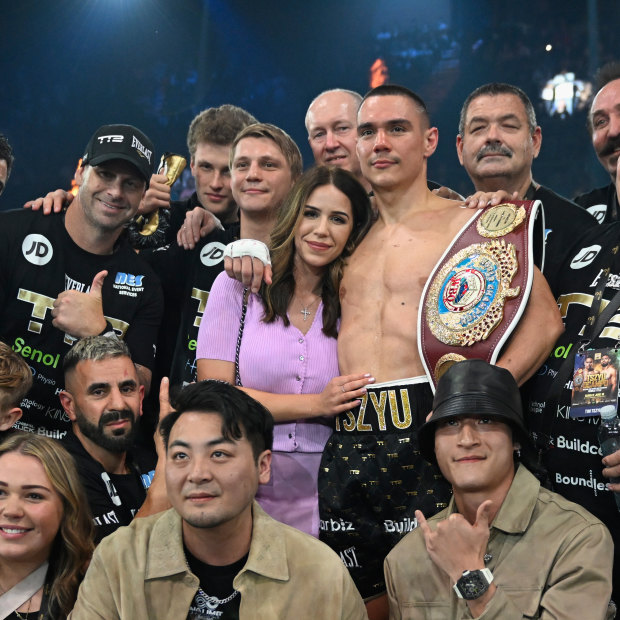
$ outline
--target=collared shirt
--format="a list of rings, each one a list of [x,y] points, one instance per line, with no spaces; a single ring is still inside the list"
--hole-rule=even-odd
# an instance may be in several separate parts
[[[69,617],[73,620],[110,620],[117,619],[146,620],[176,620],[187,617],[190,605],[199,586],[199,580],[187,567],[183,550],[181,518],[173,508],[163,513],[135,520],[130,526],[121,528],[105,539],[97,548],[79,592],[75,607]],[[297,620],[308,617],[330,620],[367,620],[364,604],[340,558],[327,547],[312,537],[274,521],[254,502],[252,538],[247,563],[233,581],[233,587],[241,593],[240,620]]]
[[[480,618],[486,620],[513,620],[525,618],[555,619],[580,618],[598,620],[605,618],[610,598],[613,544],[605,526],[583,508],[541,487],[536,478],[524,467],[519,466],[508,493],[491,526],[487,552],[491,557],[486,566],[491,569],[497,589]],[[385,569],[390,608],[390,620],[427,619],[457,620],[473,618],[465,601],[457,598],[448,575],[434,564],[426,550],[423,532],[417,528],[405,537],[386,558]],[[457,510],[453,498],[447,509],[428,520],[432,529]]]

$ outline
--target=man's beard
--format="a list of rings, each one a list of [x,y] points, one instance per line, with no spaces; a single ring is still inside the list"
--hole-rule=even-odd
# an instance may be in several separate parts
[[[137,432],[137,425],[136,416],[133,411],[129,409],[120,410],[107,411],[103,413],[97,425],[92,423],[80,412],[76,412],[76,420],[78,427],[83,435],[105,450],[116,453],[125,452],[133,446],[135,436]],[[111,435],[105,433],[105,425],[111,422],[123,419],[129,420],[130,424],[128,429],[123,428],[115,429]]]

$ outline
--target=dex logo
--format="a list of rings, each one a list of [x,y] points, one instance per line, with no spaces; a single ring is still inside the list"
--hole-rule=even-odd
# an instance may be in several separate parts
[[[24,239],[22,245],[22,252],[25,259],[32,264],[39,266],[43,266],[50,262],[53,256],[53,249],[49,240],[41,234],[29,234]]]
[[[583,268],[591,264],[598,255],[601,250],[601,246],[597,244],[580,249],[582,250],[573,258],[570,264],[571,269],[575,270]]]
[[[205,245],[200,252],[200,259],[203,265],[208,266],[212,266],[222,261],[224,255],[225,245],[218,242],[213,242]]]

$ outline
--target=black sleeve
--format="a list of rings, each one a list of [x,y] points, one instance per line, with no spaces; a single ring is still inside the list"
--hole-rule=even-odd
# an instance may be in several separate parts
[[[151,269],[144,279],[144,291],[138,308],[125,336],[125,340],[132,353],[132,358],[135,363],[143,366],[153,371],[156,348],[157,337],[163,311],[163,296],[159,280]]]

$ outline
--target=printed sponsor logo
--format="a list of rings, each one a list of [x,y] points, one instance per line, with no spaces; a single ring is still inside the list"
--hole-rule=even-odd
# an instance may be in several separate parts
[[[120,523],[117,515],[113,509],[107,513],[93,517],[93,523],[97,526],[116,524],[119,525]]]
[[[12,347],[13,350],[20,355],[37,363],[41,363],[46,366],[49,366],[53,368],[58,368],[60,360],[60,353],[55,355],[50,353],[45,353],[42,351],[25,344],[25,340],[21,337],[16,338]]]
[[[97,138],[100,144],[107,143],[122,143],[124,139],[124,135],[119,135],[112,134],[108,135],[100,136]]]
[[[115,284],[123,285],[127,285],[131,287],[142,287],[142,282],[144,278],[144,275],[135,275],[122,272],[117,272],[115,279]]]
[[[583,424],[591,424],[598,425],[600,421],[600,416],[591,416],[579,418],[570,418],[570,405],[557,405],[556,416],[557,418],[566,419],[570,419],[575,422]]]
[[[17,420],[13,426],[14,429],[25,432],[33,433],[35,432],[35,428],[33,425],[23,421],[24,420]],[[22,407],[24,406],[22,402]]]
[[[575,451],[580,453],[598,455],[603,456],[602,452],[597,444],[590,443],[589,441],[583,441],[577,438],[569,439],[561,435],[557,437],[555,444],[557,448]]]
[[[81,292],[88,292],[90,289],[90,285],[75,280],[66,274],[65,275],[65,290],[75,290]]]
[[[591,264],[598,255],[602,248],[597,244],[580,249],[576,256],[574,256],[570,264],[571,269],[576,270],[581,269]]]
[[[120,296],[121,295],[132,297],[137,297],[137,293],[144,291],[143,283],[144,275],[137,275],[121,272],[117,272],[113,286]]]
[[[48,437],[59,440],[63,439],[66,435],[68,431],[62,431],[55,429],[48,429],[44,427],[39,427],[36,432],[36,434]]]
[[[53,256],[53,250],[51,242],[44,236],[39,234],[29,234],[24,239],[22,243],[22,252],[25,259],[32,264],[39,266],[43,266],[50,262]]]
[[[151,164],[152,150],[148,149],[137,139],[135,135],[132,138],[132,147],[136,149],[140,155],[144,157]]]
[[[607,210],[607,204],[597,204],[586,208],[587,211],[597,220],[599,224],[603,224]]]
[[[339,555],[344,564],[348,568],[361,568],[356,557],[355,546],[353,546],[340,552]]]
[[[598,491],[609,491],[606,486],[606,482],[599,482],[593,475],[591,470],[590,473],[590,478],[586,478],[577,476],[565,476],[559,473],[555,473],[555,480],[556,484],[563,484],[572,487],[579,486],[591,488],[596,496]]]
[[[611,288],[620,289],[620,275],[609,273],[605,286]],[[600,279],[604,274],[604,270],[600,269],[597,275],[594,279],[590,285],[590,289],[596,287]]]
[[[63,408],[48,406],[44,414],[45,417],[57,421],[65,422],[70,424],[70,420]]]
[[[402,534],[407,533],[412,531],[418,526],[417,519],[407,517],[403,519],[398,521],[384,520],[384,526],[385,532],[392,533],[396,532]]]
[[[213,266],[219,263],[223,260],[224,256],[225,245],[219,242],[212,242],[205,245],[200,252],[200,259],[202,264],[206,266]]]
[[[341,519],[336,520],[332,519],[327,520],[320,520],[319,529],[323,531],[339,532],[340,531],[355,531],[355,527],[354,527],[352,522]]]

